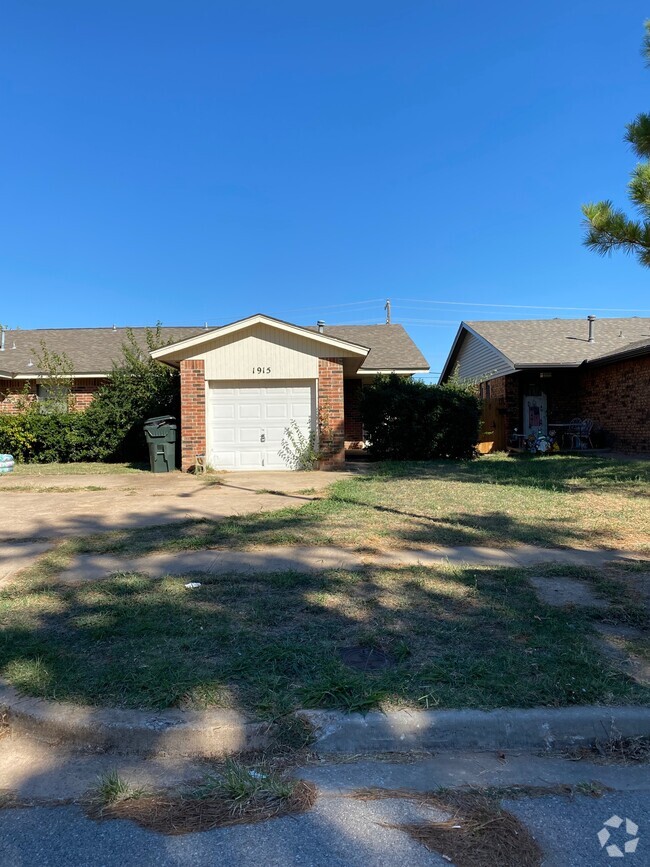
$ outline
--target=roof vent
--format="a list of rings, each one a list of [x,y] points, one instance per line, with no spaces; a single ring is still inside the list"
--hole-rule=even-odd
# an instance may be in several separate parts
[[[317,323],[318,332],[323,334],[325,324],[326,323],[322,320],[318,320]]]
[[[591,343],[595,342],[594,333],[594,324],[596,317],[592,315],[587,316],[588,326],[588,342]]]

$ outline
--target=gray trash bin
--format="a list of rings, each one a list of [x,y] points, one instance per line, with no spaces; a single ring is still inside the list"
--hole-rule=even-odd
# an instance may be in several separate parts
[[[147,419],[144,424],[144,430],[149,449],[150,465],[151,471],[155,473],[169,472],[174,470],[176,466],[176,448],[177,428],[175,416],[162,416]]]

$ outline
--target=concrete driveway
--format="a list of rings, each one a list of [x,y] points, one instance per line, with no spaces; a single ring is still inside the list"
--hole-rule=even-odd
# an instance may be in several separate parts
[[[206,518],[214,520],[234,515],[299,506],[320,496],[325,489],[336,480],[344,477],[350,472],[249,472],[196,476],[181,473],[155,474],[144,472],[139,473],[47,475],[25,473],[0,477],[0,542],[57,539],[119,529],[126,529],[165,524],[189,519]]]

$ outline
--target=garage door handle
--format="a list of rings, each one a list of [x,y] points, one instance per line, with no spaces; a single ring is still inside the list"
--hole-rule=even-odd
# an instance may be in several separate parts
[[[265,433],[261,433],[260,438],[260,442],[264,443],[266,440],[266,438]]]

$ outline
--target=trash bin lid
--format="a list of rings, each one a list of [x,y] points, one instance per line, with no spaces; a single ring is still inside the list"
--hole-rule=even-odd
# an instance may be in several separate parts
[[[165,416],[155,417],[147,419],[143,422],[145,426],[160,426],[167,423],[176,421],[175,417],[168,415]]]

